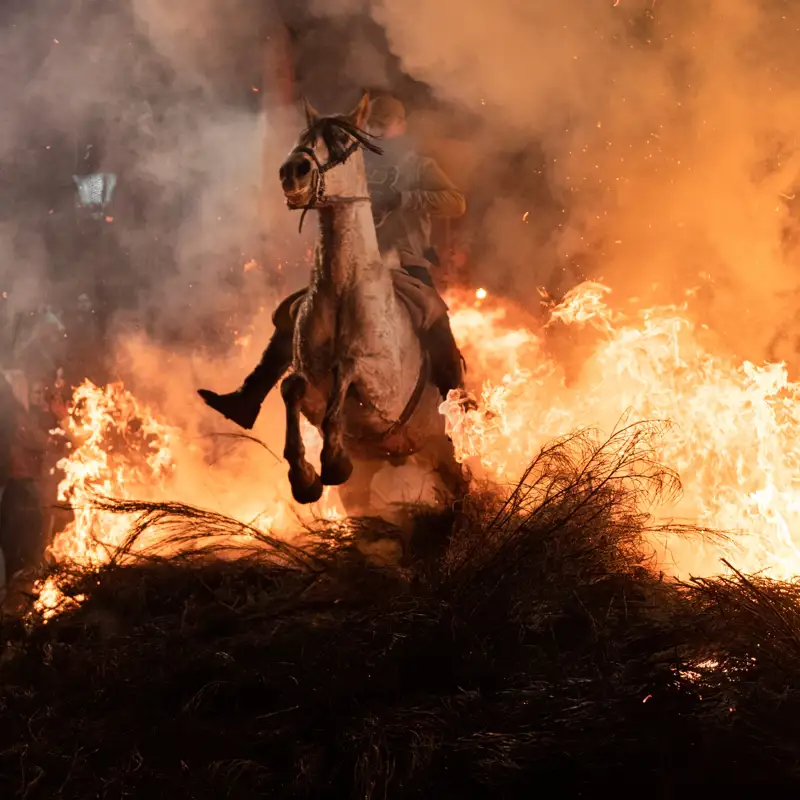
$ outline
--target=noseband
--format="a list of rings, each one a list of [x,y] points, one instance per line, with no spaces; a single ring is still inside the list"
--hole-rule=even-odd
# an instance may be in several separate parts
[[[329,157],[328,162],[322,163],[312,147],[305,145],[297,145],[289,155],[302,154],[308,156],[314,163],[316,167],[312,180],[312,192],[308,203],[303,207],[298,230],[302,231],[303,222],[308,211],[331,205],[371,201],[370,196],[337,196],[331,197],[326,194],[325,173],[337,166],[342,166],[361,146],[377,154],[382,154],[382,149],[369,140],[369,134],[361,130],[344,118],[330,117],[321,119],[307,130],[301,140],[310,139],[314,142],[321,135],[328,149]],[[334,138],[336,127],[353,138],[347,147],[341,150]]]

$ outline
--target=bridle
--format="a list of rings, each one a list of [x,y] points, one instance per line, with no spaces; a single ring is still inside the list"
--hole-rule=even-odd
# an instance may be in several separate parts
[[[301,141],[310,140],[315,142],[321,135],[327,146],[329,158],[325,163],[321,162],[313,148],[307,145],[299,144],[291,151],[289,155],[302,154],[308,156],[316,166],[312,179],[312,189],[310,198],[307,204],[294,210],[302,210],[299,226],[301,232],[307,211],[333,205],[372,201],[370,196],[337,196],[331,197],[326,194],[325,173],[336,167],[344,164],[361,147],[380,155],[384,151],[370,140],[371,135],[357,127],[344,118],[329,117],[319,120],[307,129],[301,137]],[[350,136],[352,140],[347,147],[339,152],[332,135],[334,128],[339,128]]]

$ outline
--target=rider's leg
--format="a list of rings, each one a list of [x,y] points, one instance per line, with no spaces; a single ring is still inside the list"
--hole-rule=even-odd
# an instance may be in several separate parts
[[[422,266],[412,265],[403,265],[403,270],[416,279],[432,288],[435,288],[435,286],[428,268]]]
[[[420,335],[423,343],[430,355],[432,367],[432,377],[444,399],[451,389],[464,389],[464,360],[454,338],[448,316],[444,315]],[[403,264],[403,269],[414,278],[435,289],[429,268],[419,265]]]
[[[453,334],[448,316],[444,316],[439,319],[428,329],[421,334],[422,342],[430,355],[432,368],[432,377],[443,398],[446,398],[449,391],[455,389],[464,389],[465,373],[465,366],[463,357],[458,347]]]
[[[246,429],[251,429],[254,425],[263,402],[269,392],[277,383],[291,365],[293,353],[293,340],[294,324],[290,311],[293,304],[305,293],[305,289],[292,295],[281,303],[273,316],[275,330],[257,366],[245,379],[240,388],[233,392],[221,395],[205,389],[199,389],[198,393],[206,404],[228,419]]]

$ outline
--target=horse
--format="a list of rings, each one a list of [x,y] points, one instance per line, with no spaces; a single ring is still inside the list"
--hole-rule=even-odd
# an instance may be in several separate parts
[[[382,152],[365,129],[370,97],[366,94],[350,114],[323,117],[304,100],[306,125],[278,173],[288,209],[317,212],[318,228],[310,286],[296,309],[291,372],[280,386],[286,414],[285,457],[293,499],[304,505],[320,500],[324,486],[339,487],[339,496],[348,511],[367,502],[370,482],[377,469],[386,464],[403,465],[411,456],[440,475],[447,492],[455,497],[465,490],[465,475],[455,459],[452,444],[445,432],[445,419],[439,412],[442,397],[430,377],[430,360],[408,305],[397,292],[399,270],[392,270],[379,251],[363,159],[363,148]],[[320,475],[308,461],[301,432],[301,414],[321,433]],[[414,290],[429,290],[420,283]]]

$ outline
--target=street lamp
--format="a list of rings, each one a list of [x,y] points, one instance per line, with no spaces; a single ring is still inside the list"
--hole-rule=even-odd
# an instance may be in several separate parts
[[[117,176],[113,173],[91,173],[89,174],[71,176],[77,188],[80,206],[87,209],[94,219],[102,219],[105,215],[105,210],[112,199],[117,182]]]

